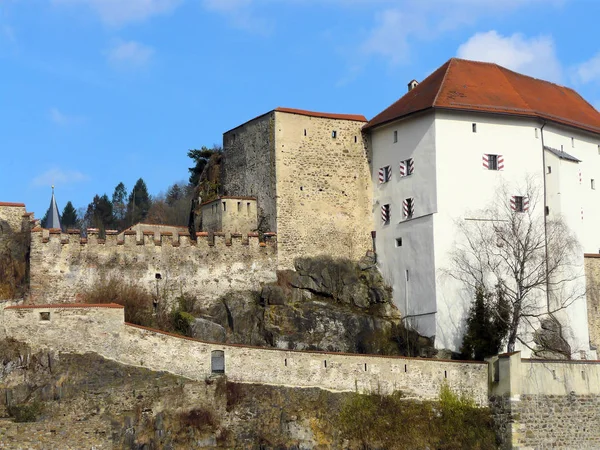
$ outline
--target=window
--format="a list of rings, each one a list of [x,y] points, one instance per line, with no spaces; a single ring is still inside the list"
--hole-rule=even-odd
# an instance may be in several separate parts
[[[406,278],[407,283],[409,280],[409,271],[407,268],[405,272]]]
[[[50,312],[40,312],[40,321],[50,321]]]
[[[414,161],[412,157],[408,159],[400,162],[400,176],[403,177],[411,175],[414,171]]]
[[[572,136],[571,140],[572,148],[576,147],[575,146],[575,140]]]
[[[398,142],[398,133],[396,129],[393,133],[393,142],[396,143]]]
[[[354,138],[354,142],[357,143],[357,137],[355,134]]]
[[[482,161],[482,167],[487,170],[493,170],[498,171],[504,169],[504,160],[503,155],[491,154],[483,154]]]
[[[512,196],[511,199],[511,209],[516,212],[523,212],[527,211],[529,206],[527,197],[519,196]]]
[[[472,123],[472,132],[475,133],[477,132],[477,125],[476,123]]]
[[[401,238],[396,238],[395,241],[396,247],[401,247],[402,245],[402,238],[400,237]]]
[[[242,203],[241,202],[237,202],[237,211],[240,212],[241,212],[242,206],[241,207]]]
[[[404,219],[409,219],[413,217],[414,213],[414,198],[405,198],[403,202],[403,215]]]
[[[392,173],[391,166],[386,166],[379,169],[379,173],[378,175],[380,185],[381,183],[385,183],[391,180]]]
[[[545,206],[545,215],[548,216],[550,212],[549,206]]]
[[[550,174],[551,174],[551,166],[548,166],[547,169],[547,173]]]
[[[223,211],[225,212],[226,210],[226,202],[222,202]]]
[[[386,204],[381,207],[381,217],[382,223],[383,225],[387,225],[390,223],[391,209],[389,204]]]
[[[600,143],[598,146],[598,153],[600,156]]]
[[[307,136],[307,131],[308,130],[304,129],[304,136]]]
[[[211,372],[214,374],[221,374],[225,373],[225,362],[224,351],[216,350],[211,352]]]
[[[251,205],[249,201],[247,204],[247,214],[250,215],[250,213]]]
[[[595,190],[595,180],[593,179],[591,179],[591,189]]]
[[[535,137],[537,140],[538,136],[538,128],[535,128]]]
[[[333,130],[335,131],[332,131],[332,138],[336,139],[335,138],[337,137],[337,131]]]

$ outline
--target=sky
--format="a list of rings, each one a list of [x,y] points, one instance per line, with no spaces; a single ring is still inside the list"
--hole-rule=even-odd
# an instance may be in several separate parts
[[[69,200],[78,208],[87,206],[95,194],[111,194],[120,181],[130,190],[138,178],[143,177],[152,195],[157,195],[173,183],[187,179],[191,161],[187,156],[188,149],[221,144],[223,132],[279,106],[325,112],[361,114],[370,119],[406,93],[409,80],[421,80],[452,57],[495,62],[516,71],[571,87],[600,110],[600,0],[0,0],[0,201],[22,202],[39,218],[47,211],[53,183],[60,210]]]

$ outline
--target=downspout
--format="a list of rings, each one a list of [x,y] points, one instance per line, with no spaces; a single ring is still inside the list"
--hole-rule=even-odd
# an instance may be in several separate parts
[[[548,123],[544,120],[542,127],[540,129],[542,148],[543,170],[542,172],[543,176],[543,198],[544,208],[543,212],[544,222],[544,241],[545,259],[546,281],[546,286],[547,308],[549,314],[550,312],[550,282],[549,278],[548,255],[547,226],[547,195],[546,164],[545,151],[544,136],[543,131],[545,126]]]

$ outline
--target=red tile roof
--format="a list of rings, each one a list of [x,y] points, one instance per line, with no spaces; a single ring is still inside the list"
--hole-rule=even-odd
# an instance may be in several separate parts
[[[0,206],[7,207],[25,207],[25,204],[23,203],[4,202],[3,202],[0,202]]]
[[[452,58],[425,79],[416,87],[371,120],[365,127],[367,129],[432,108],[506,114],[515,116],[534,117],[600,134],[600,113],[577,93],[572,89],[517,73],[495,64]]]

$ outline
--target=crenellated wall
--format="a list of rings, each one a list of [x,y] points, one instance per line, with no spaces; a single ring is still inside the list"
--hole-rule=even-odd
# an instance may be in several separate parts
[[[113,278],[137,284],[154,294],[158,290],[160,299],[171,300],[182,293],[190,293],[202,301],[209,303],[231,290],[244,290],[260,288],[260,284],[276,280],[276,239],[274,233],[267,234],[264,242],[259,242],[258,234],[252,233],[247,235],[216,233],[197,233],[197,239],[192,241],[188,232],[180,232],[177,237],[170,232],[143,232],[143,239],[137,239],[136,231],[127,231],[118,236],[116,232],[107,232],[106,239],[99,239],[97,230],[89,229],[86,238],[80,236],[79,230],[71,230],[67,233],[39,228],[33,228],[31,237],[30,274],[30,299],[32,303],[68,303],[80,299],[82,292],[100,280]]]
[[[487,363],[450,361],[321,352],[293,351],[204,342],[124,323],[124,309],[118,305],[37,305],[7,307],[4,314],[6,333],[9,337],[29,344],[34,348],[49,348],[62,352],[79,353],[92,352],[124,364],[143,367],[157,371],[165,371],[196,380],[204,380],[212,374],[211,359],[215,351],[224,353],[224,372],[230,381],[299,387],[316,387],[327,390],[389,393],[400,389],[410,397],[420,399],[436,399],[442,385],[446,382],[454,391],[467,392],[480,404],[487,404]]]
[[[27,213],[26,210],[25,204],[21,203],[0,202],[0,235],[4,234],[20,232],[23,230],[23,226],[30,218],[31,214]]]

